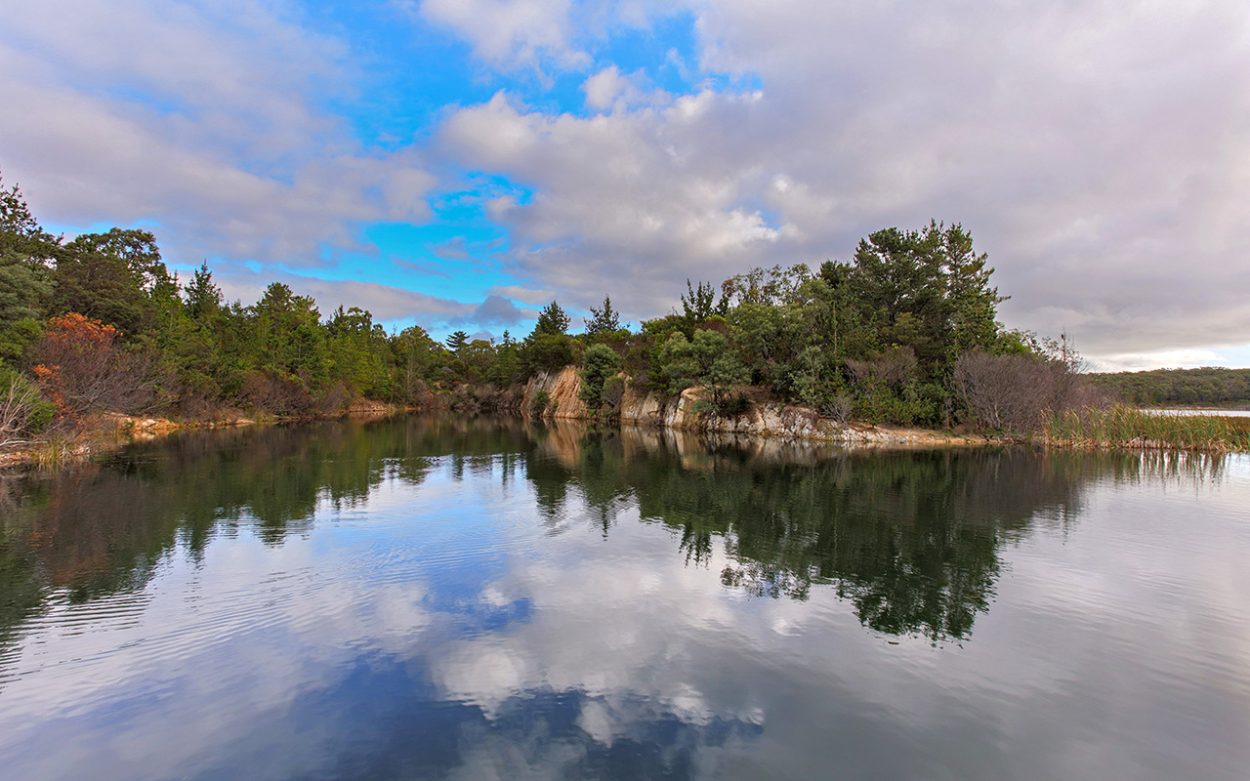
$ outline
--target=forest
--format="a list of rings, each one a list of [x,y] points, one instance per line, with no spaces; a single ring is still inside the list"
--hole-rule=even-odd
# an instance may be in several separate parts
[[[1192,369],[1165,369],[1131,372],[1092,374],[1088,377],[1093,383],[1127,402],[1139,405],[1171,407],[1194,407],[1198,406],[1250,408],[1250,369],[1235,369],[1211,367]]]
[[[201,420],[235,414],[299,417],[331,416],[363,398],[406,406],[488,410],[506,403],[506,390],[539,373],[579,366],[585,401],[596,416],[611,418],[628,382],[673,396],[694,385],[707,389],[701,412],[733,416],[761,397],[805,405],[832,419],[931,426],[967,425],[994,431],[1032,430],[1041,425],[1041,412],[1089,402],[1088,388],[1077,381],[1077,362],[1063,346],[1003,327],[996,319],[1000,297],[987,256],[974,250],[971,234],[960,225],[933,223],[914,230],[883,228],[862,240],[849,260],[755,269],[717,283],[687,281],[677,309],[629,328],[607,296],[578,327],[558,301],[547,304],[530,334],[481,340],[459,330],[440,342],[418,325],[390,333],[365,309],[347,306],[323,315],[314,300],[274,281],[253,304],[225,300],[206,263],[184,280],[167,268],[155,236],[147,230],[118,228],[64,239],[41,228],[18,186],[0,184],[0,443],[22,443],[48,426],[70,426],[102,411]]]

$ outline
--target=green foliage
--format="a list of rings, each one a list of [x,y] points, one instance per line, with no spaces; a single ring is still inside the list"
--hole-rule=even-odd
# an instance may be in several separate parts
[[[23,365],[31,347],[37,342],[43,332],[43,327],[41,321],[31,318],[21,318],[0,327],[0,360],[15,365]]]
[[[161,301],[176,295],[176,289],[163,263],[154,235],[148,231],[115,229],[102,234],[84,234],[77,237],[58,253],[54,275],[55,288],[52,305],[52,314],[75,312],[116,326],[127,335],[140,334],[154,327]]]
[[[620,370],[621,364],[620,358],[612,348],[602,344],[596,344],[588,348],[583,359],[583,364],[580,374],[582,382],[580,396],[591,412],[598,410],[603,403],[604,386],[608,379],[615,377]]]
[[[586,334],[591,337],[610,335],[623,329],[619,317],[619,313],[613,309],[610,297],[606,295],[601,308],[591,307],[592,318],[585,321],[586,327]]]
[[[55,406],[42,395],[36,385],[19,372],[0,363],[0,447],[45,430],[52,421],[55,413]]]
[[[187,315],[197,323],[211,326],[221,315],[223,300],[221,290],[214,282],[211,271],[205,261],[194,273],[192,280],[185,288],[185,304]]]
[[[687,293],[681,296],[682,317],[689,328],[705,321],[714,315],[725,315],[728,309],[728,300],[722,296],[720,303],[716,303],[716,291],[712,284],[700,282],[697,286],[693,286],[691,281],[687,279]]]
[[[562,333],[536,333],[529,338],[522,351],[522,361],[527,373],[531,375],[540,372],[555,372],[576,362],[576,342],[572,337]]]
[[[531,402],[530,413],[535,417],[541,417],[548,411],[550,404],[549,396],[545,390],[539,390],[535,395]]]
[[[59,250],[59,240],[44,231],[31,214],[19,188],[15,185],[6,189],[0,177],[0,340],[19,320],[41,320],[46,302],[53,289],[49,264]]]
[[[562,335],[566,333],[570,324],[570,318],[556,301],[552,302],[541,310],[533,334],[534,336],[545,335]]]
[[[703,386],[709,395],[700,411],[727,412],[731,393],[736,387],[746,384],[750,378],[750,373],[729,345],[725,336],[717,331],[697,329],[692,340],[687,340],[684,334],[677,332],[672,334],[657,351],[656,373],[670,393],[677,394],[689,387]]]

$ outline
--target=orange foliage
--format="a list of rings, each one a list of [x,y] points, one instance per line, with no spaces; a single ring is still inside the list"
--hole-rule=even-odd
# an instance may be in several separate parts
[[[132,356],[119,349],[117,328],[75,312],[50,318],[46,332],[37,347],[38,362],[33,371],[41,386],[60,414],[71,418],[88,411],[109,408],[121,410],[150,394],[137,370],[141,368]]]

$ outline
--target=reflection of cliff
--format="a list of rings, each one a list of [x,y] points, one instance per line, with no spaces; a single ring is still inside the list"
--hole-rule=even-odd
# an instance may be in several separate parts
[[[861,622],[879,631],[955,639],[969,635],[976,615],[988,609],[1000,569],[999,549],[1005,540],[1020,534],[1036,519],[1064,520],[1080,509],[1082,486],[1098,475],[1138,476],[1152,466],[1137,457],[1108,454],[1042,454],[1021,450],[958,450],[867,454],[791,445],[705,447],[687,435],[670,431],[627,430],[584,439],[577,468],[561,475],[552,467],[530,475],[542,497],[556,494],[551,484],[575,484],[606,530],[623,497],[635,501],[644,520],[658,521],[679,532],[679,547],[689,564],[709,563],[714,545],[722,545],[730,563],[720,572],[723,583],[759,594],[804,599],[816,585],[829,585],[854,604]]]

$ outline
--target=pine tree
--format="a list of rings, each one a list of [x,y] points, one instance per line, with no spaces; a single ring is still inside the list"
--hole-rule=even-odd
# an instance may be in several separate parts
[[[541,310],[534,330],[533,335],[560,335],[566,333],[570,324],[570,318],[556,301],[552,302]]]
[[[214,281],[206,261],[195,271],[191,281],[185,287],[186,309],[189,316],[200,323],[209,323],[220,313],[223,301],[221,291]]]
[[[609,296],[605,296],[602,307],[600,308],[591,307],[592,318],[585,321],[587,334],[592,336],[602,334],[612,333],[622,328],[618,312],[614,310]]]

